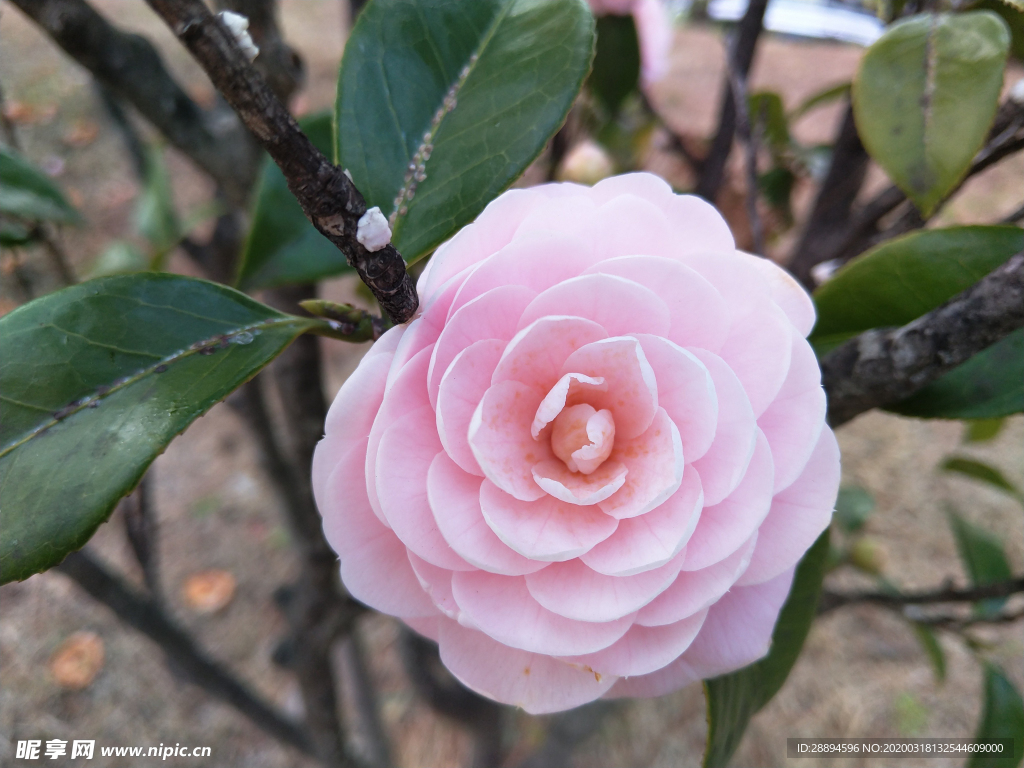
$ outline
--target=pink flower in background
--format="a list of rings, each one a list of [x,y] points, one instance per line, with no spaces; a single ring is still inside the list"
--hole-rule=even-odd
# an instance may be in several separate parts
[[[642,83],[645,87],[665,76],[668,68],[668,55],[671,48],[672,36],[672,22],[664,0],[588,0],[594,16],[611,15],[632,15],[636,26],[641,58],[641,75]]]
[[[675,195],[664,181],[648,173],[608,178],[591,188],[561,183],[506,192],[435,254],[418,283],[423,309],[412,323],[392,329],[373,346],[338,394],[327,418],[326,434],[314,457],[313,482],[327,537],[340,556],[343,582],[356,598],[439,642],[442,661],[468,688],[537,714],[565,709],[605,696],[652,696],[744,666],[764,655],[798,560],[829,523],[839,481],[839,449],[825,418],[825,399],[816,358],[804,338],[815,322],[811,300],[792,278],[769,261],[737,251],[725,222],[711,206],[696,197]]]

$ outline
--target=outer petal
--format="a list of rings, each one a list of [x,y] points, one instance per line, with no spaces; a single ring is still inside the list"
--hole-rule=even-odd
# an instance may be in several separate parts
[[[710,448],[704,456],[693,463],[701,477],[705,495],[705,506],[717,504],[736,488],[744,476],[755,447],[757,425],[744,389],[735,375],[722,359],[703,350],[691,348],[691,352],[705,365],[714,382],[718,405],[717,424],[715,437]]]
[[[524,501],[536,500],[545,494],[534,479],[532,468],[538,462],[553,457],[548,442],[534,440],[530,432],[530,427],[543,394],[540,390],[517,381],[500,381],[488,389],[473,415],[469,430],[469,445],[485,476],[501,489]]]
[[[428,498],[438,529],[454,551],[467,562],[485,571],[512,576],[530,573],[545,567],[546,563],[529,560],[511,549],[499,539],[484,520],[480,503],[480,485],[485,481],[460,469],[443,451],[435,456],[428,473],[427,482]]]
[[[759,528],[757,545],[748,569],[739,580],[739,584],[752,584],[765,581],[796,564],[830,522],[840,480],[840,451],[832,431],[826,426],[822,431],[817,444],[802,474],[793,484],[775,496],[768,516]]]
[[[693,614],[714,603],[732,587],[748,566],[757,540],[756,533],[735,552],[723,560],[706,568],[694,571],[681,571],[674,583],[638,613],[637,623],[647,626],[659,626],[673,623]]]
[[[792,336],[792,361],[785,381],[776,398],[758,419],[758,425],[765,434],[771,447],[775,471],[775,493],[787,487],[799,476],[817,442],[825,421],[827,405],[824,391],[820,384],[821,373],[815,355],[809,344],[794,332]]]
[[[613,258],[597,263],[586,272],[621,276],[645,286],[658,294],[668,306],[670,321],[669,333],[661,335],[682,346],[694,346],[717,352],[725,342],[731,322],[729,309],[720,293],[707,280],[694,270],[673,259],[643,255],[632,255]]]
[[[452,572],[432,565],[409,551],[408,558],[414,572],[422,587],[439,611],[450,618],[457,620],[460,612],[452,593]]]
[[[560,459],[550,459],[535,464],[532,470],[533,476],[537,484],[546,494],[567,504],[577,506],[585,506],[596,505],[614,495],[626,483],[628,470],[621,462],[609,459],[589,475],[571,472]]]
[[[597,410],[608,409],[614,415],[616,440],[635,438],[648,430],[658,410],[657,385],[654,374],[637,339],[629,335],[598,340],[579,348],[566,357],[561,367],[561,374],[578,373],[603,378],[608,389],[588,393],[584,400]]]
[[[434,416],[428,405],[424,406],[392,425],[382,437],[377,457],[375,472],[378,496],[382,511],[394,532],[410,550],[435,566],[452,570],[473,570],[473,566],[467,563],[452,550],[438,529],[427,496],[427,477],[429,468],[434,458],[442,449],[434,428]]]
[[[673,582],[680,569],[682,557],[678,556],[664,566],[632,576],[620,577],[605,576],[594,571],[578,560],[552,564],[544,570],[524,577],[531,595],[543,606],[559,615],[585,622],[599,622],[614,621],[631,615],[652,600]]]
[[[764,436],[759,429],[755,452],[742,482],[733,493],[717,505],[704,507],[697,527],[687,545],[686,559],[683,565],[684,570],[691,571],[705,568],[724,559],[742,545],[757,529],[767,516],[771,503],[774,477],[770,449]]]
[[[648,333],[664,335],[668,332],[670,323],[668,306],[657,294],[640,284],[624,278],[605,274],[587,274],[560,282],[539,294],[526,307],[519,320],[518,329],[524,328],[542,317],[560,315],[578,316],[598,322],[612,336],[634,333]]]
[[[565,659],[576,664],[584,665],[604,675],[626,676],[645,675],[667,666],[681,655],[691,644],[704,623],[708,610],[704,609],[680,621],[665,626],[649,627],[636,624],[619,640],[610,647],[592,654],[572,657]]]
[[[638,172],[618,175],[603,179],[590,189],[591,196],[597,203],[602,204],[612,200],[621,195],[633,195],[654,203],[660,207],[663,212],[668,212],[669,203],[675,196],[673,190],[665,180],[655,174]]]
[[[809,335],[815,323],[816,315],[813,301],[807,292],[787,271],[768,259],[749,254],[738,252],[749,259],[767,281],[771,297],[786,314],[798,333],[804,338]]]
[[[771,301],[766,301],[763,306],[734,321],[728,338],[719,353],[741,381],[751,403],[755,416],[760,416],[778,394],[790,368],[792,344],[792,326],[783,311]]]
[[[668,257],[674,254],[677,246],[667,217],[658,205],[639,195],[631,194],[621,194],[602,204],[592,217],[589,228],[588,239],[594,244],[596,260],[637,253]]]
[[[468,438],[469,430],[473,415],[490,386],[491,375],[504,349],[505,343],[499,339],[487,339],[476,342],[462,351],[449,366],[439,388],[436,406],[436,428],[444,449],[459,466],[466,471],[479,476],[484,474],[471,449]]]
[[[735,242],[727,223],[712,205],[696,195],[671,195],[664,204],[667,217],[673,229],[673,233],[676,239],[676,254],[685,262],[691,254],[707,253],[718,254],[733,252]]]
[[[661,505],[643,515],[619,521],[618,528],[613,534],[581,556],[581,560],[594,571],[610,576],[629,576],[662,566],[680,553],[692,534],[700,517],[703,495],[697,472],[684,472],[681,487]]]
[[[563,561],[579,556],[610,536],[616,529],[617,521],[605,515],[596,507],[578,506],[561,501],[550,496],[544,496],[535,501],[521,501],[504,492],[488,480],[484,480],[479,492],[479,506],[488,526],[505,545],[526,558],[546,562]]]
[[[361,460],[365,452],[365,440],[339,462],[328,480],[322,499],[318,503],[324,518],[324,532],[328,541],[341,558],[341,577],[347,589],[358,600],[382,612],[403,617],[436,616],[437,610],[420,585],[410,566],[406,549],[394,534],[380,523],[369,506],[363,482]]]
[[[460,572],[453,576],[453,593],[467,620],[486,634],[505,645],[528,651],[560,656],[594,652],[610,645],[624,635],[634,619],[629,615],[603,623],[571,620],[542,607],[529,593],[522,577],[507,577],[475,571]]]
[[[689,649],[673,663],[653,674],[620,680],[607,696],[650,697],[663,695],[695,681],[712,677],[740,668],[756,661],[768,652],[775,623],[789,591],[793,574],[790,570],[763,584],[747,587],[736,587],[710,608],[703,627]]]
[[[440,630],[440,653],[442,662],[465,686],[486,697],[524,710],[535,715],[569,709],[597,699],[613,685],[616,678],[588,672],[548,656],[506,647],[481,632],[463,627],[450,620],[442,620]]]
[[[630,440],[617,439],[609,461],[619,461],[628,468],[623,487],[605,500],[598,503],[606,514],[619,519],[632,518],[646,514],[663,503],[679,489],[684,473],[684,456],[679,432],[663,408],[659,408],[649,428],[642,434]]]
[[[492,377],[492,385],[508,380],[515,380],[537,388],[546,393],[562,376],[562,365],[571,354],[583,346],[607,337],[606,331],[595,322],[577,317],[555,316],[540,319],[518,333],[509,343]]]
[[[681,261],[699,273],[715,287],[724,299],[734,320],[761,308],[771,301],[770,291],[759,270],[750,263],[749,255],[730,249],[696,248],[681,257]],[[708,206],[706,202],[696,199],[701,205]],[[689,239],[685,233],[679,236]]]
[[[428,389],[431,405],[436,407],[438,390],[442,378],[457,355],[476,342],[487,339],[509,340],[516,334],[518,317],[537,294],[530,289],[516,284],[498,287],[479,296],[460,308],[449,318],[439,336],[433,352],[428,373]]]

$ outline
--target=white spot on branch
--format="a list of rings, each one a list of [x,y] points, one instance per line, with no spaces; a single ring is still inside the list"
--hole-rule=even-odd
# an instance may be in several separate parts
[[[246,16],[229,11],[221,11],[217,16],[232,35],[247,58],[251,62],[259,55],[259,49],[254,43],[248,32],[249,21]]]
[[[382,249],[390,243],[392,234],[387,220],[382,213],[379,207],[376,206],[367,210],[358,221],[356,239],[362,245],[371,253]]]

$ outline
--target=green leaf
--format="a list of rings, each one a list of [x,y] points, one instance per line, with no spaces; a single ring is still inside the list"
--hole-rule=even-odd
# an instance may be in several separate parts
[[[923,388],[909,398],[885,409],[898,414],[923,418],[972,419],[996,418],[1024,412],[1024,329],[1020,329],[974,356],[936,381]]]
[[[1000,15],[1009,28],[1011,36],[1010,51],[1012,57],[1018,60],[1024,60],[1024,0],[981,0],[970,5],[970,10],[988,10]]]
[[[1007,754],[997,757],[991,754],[975,753],[967,763],[968,768],[1018,768],[1024,759],[1024,702],[1021,695],[999,667],[991,663],[986,663],[983,696],[984,704],[980,723],[975,737],[976,741],[992,739],[1013,739],[1013,755]]]
[[[350,270],[344,254],[332,243],[315,229],[288,188],[284,175],[275,163],[267,158],[262,169],[252,216],[252,225],[249,231],[235,284],[244,291],[286,284],[312,282]],[[333,155],[333,135],[332,116],[328,113],[320,113],[298,122],[314,145],[329,157]]]
[[[845,81],[826,88],[810,96],[788,115],[788,121],[793,122],[811,111],[841,98],[847,97],[851,88],[851,82]]]
[[[933,630],[927,625],[912,621],[911,626],[919,642],[932,665],[936,680],[940,684],[946,680],[946,661],[944,652]]]
[[[789,148],[790,138],[788,122],[781,97],[778,93],[765,91],[750,94],[748,98],[748,107],[751,124],[760,127],[766,141],[774,156],[779,156]]]
[[[0,516],[0,583],[23,579],[59,563],[65,555],[83,545],[176,434],[260,370],[298,335],[321,322],[282,314],[222,285],[169,274],[142,273],[135,275],[100,278],[47,295],[0,317],[0,486],[4,497]]]
[[[135,212],[135,230],[147,240],[158,254],[165,254],[174,247],[181,238],[183,233],[174,207],[173,192],[168,171],[164,160],[162,147],[155,144],[147,147],[143,190],[136,203]]]
[[[131,243],[123,241],[114,241],[97,257],[89,274],[90,278],[144,271],[149,270],[149,258]]]
[[[7,147],[0,145],[0,212],[30,221],[51,221],[56,223],[77,224],[82,222],[81,216],[67,201],[59,189],[44,173],[29,162],[26,158]]]
[[[585,0],[372,0],[360,14],[344,50],[336,106],[340,165],[348,169],[369,206],[377,206],[392,219],[393,243],[409,262],[419,259],[477,215],[490,200],[506,189],[541,152],[561,125],[587,74],[593,51],[594,21]]]
[[[640,54],[636,26],[632,16],[605,15],[596,19],[596,41],[593,67],[588,82],[589,88],[611,115],[616,114],[625,98],[637,90],[640,76]]]
[[[843,530],[850,534],[861,530],[875,508],[875,500],[869,492],[858,486],[842,486],[838,493],[835,509],[835,519]]]
[[[954,511],[950,510],[948,516],[960,559],[971,583],[977,586],[1008,580],[1013,576],[1001,542],[997,537],[988,531],[964,519]],[[1006,598],[993,598],[975,603],[976,612],[980,615],[987,616],[996,614],[1006,602]]]
[[[770,651],[764,659],[735,672],[705,681],[709,729],[703,768],[719,768],[726,765],[738,746],[750,719],[780,690],[799,655],[815,615],[829,548],[829,537],[827,529],[804,556],[797,568],[791,590],[774,629]]]
[[[15,222],[0,219],[0,245],[7,247],[12,247],[24,245],[30,243],[33,239],[33,232],[24,226]]]
[[[946,459],[941,466],[944,471],[962,474],[990,485],[1009,494],[1019,501],[1024,500],[1021,491],[1012,483],[996,468],[982,462],[965,457],[953,456]]]
[[[964,226],[921,231],[885,242],[848,263],[813,293],[819,318],[811,334],[812,341],[821,341],[831,335],[860,333],[871,328],[904,325],[937,307],[976,282],[1024,248],[1024,229],[1011,226]]]
[[[990,441],[998,436],[1005,424],[1005,417],[999,418],[975,419],[965,421],[966,430],[963,440],[965,442],[985,442]]]
[[[858,130],[867,151],[927,217],[961,180],[984,141],[996,111],[1010,39],[1006,24],[999,16],[986,10],[959,14],[920,14],[894,23],[865,53],[853,83],[853,108]]]

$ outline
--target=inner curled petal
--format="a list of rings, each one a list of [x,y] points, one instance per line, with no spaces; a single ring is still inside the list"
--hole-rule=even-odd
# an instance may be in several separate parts
[[[554,420],[551,441],[552,452],[564,462],[569,470],[589,475],[597,469],[610,455],[614,445],[615,426],[611,411],[604,409],[598,411],[589,404],[583,403],[565,408]]]

